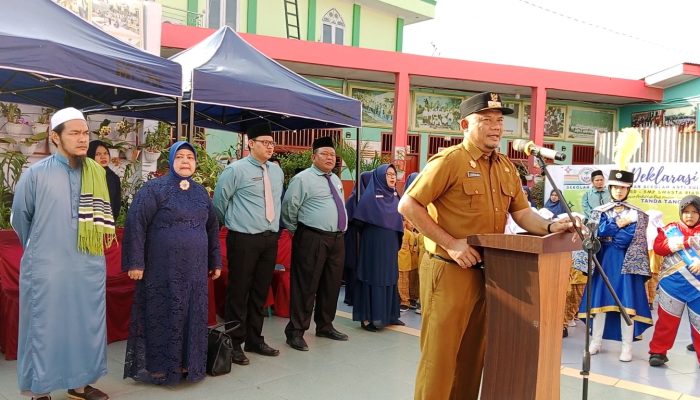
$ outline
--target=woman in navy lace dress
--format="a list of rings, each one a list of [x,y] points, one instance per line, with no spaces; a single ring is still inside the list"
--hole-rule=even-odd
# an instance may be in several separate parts
[[[206,189],[191,179],[196,167],[196,152],[188,142],[177,142],[170,149],[171,172],[167,175],[147,182],[137,193],[127,215],[123,242],[122,269],[137,281],[126,353],[124,376],[140,381],[173,386],[182,380],[199,381],[205,377],[207,349],[208,290],[207,277],[218,279],[221,267],[218,233],[218,222]]]
[[[361,327],[369,331],[376,331],[382,327],[390,324],[403,325],[399,318],[398,269],[398,251],[401,247],[403,232],[403,220],[397,209],[399,198],[395,186],[397,178],[395,167],[391,164],[384,164],[373,170],[371,179],[356,208],[353,217],[360,233],[360,251],[353,296],[353,321],[361,321]]]

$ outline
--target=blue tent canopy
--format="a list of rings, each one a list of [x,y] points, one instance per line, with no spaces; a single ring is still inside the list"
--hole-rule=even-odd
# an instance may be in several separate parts
[[[138,49],[117,39],[49,0],[2,0],[3,11],[0,15],[0,101],[5,101],[61,108],[67,106],[82,108],[98,106],[118,106],[132,99],[159,96],[182,97],[181,81],[182,72],[179,64]]]
[[[257,123],[263,118],[273,123],[273,129],[278,130],[348,126],[360,127],[361,123],[361,105],[359,101],[326,89],[302,77],[264,55],[244,40],[229,27],[223,27],[193,47],[169,58],[182,65],[184,98],[185,106],[194,104],[194,125],[240,132],[246,130],[247,126]],[[154,98],[141,101],[134,101],[114,112],[119,115],[146,118],[174,122],[176,109],[170,99]],[[190,118],[187,112],[183,112],[183,122]]]

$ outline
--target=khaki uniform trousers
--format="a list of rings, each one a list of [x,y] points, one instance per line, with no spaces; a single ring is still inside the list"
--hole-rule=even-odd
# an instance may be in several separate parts
[[[420,342],[421,354],[416,378],[415,393],[415,400],[440,400],[444,399],[469,400],[478,398],[484,359],[486,340],[486,312],[484,278],[483,271],[474,269],[463,269],[455,264],[432,258],[427,255],[422,258],[420,270],[420,297],[423,310]]]

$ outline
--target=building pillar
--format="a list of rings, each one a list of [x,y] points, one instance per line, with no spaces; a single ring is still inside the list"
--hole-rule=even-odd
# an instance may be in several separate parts
[[[530,135],[529,139],[534,142],[538,146],[543,146],[544,142],[544,125],[546,105],[546,89],[543,87],[532,87],[530,125]],[[528,157],[528,170],[533,174],[537,172],[534,157]]]
[[[408,72],[402,71],[395,74],[395,88],[393,118],[393,162],[397,169],[398,181],[404,181],[405,158],[408,139],[409,106],[410,92],[410,80]]]

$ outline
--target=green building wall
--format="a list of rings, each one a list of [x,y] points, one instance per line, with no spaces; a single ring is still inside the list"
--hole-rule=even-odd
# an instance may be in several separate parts
[[[648,104],[625,106],[619,108],[619,128],[622,128],[631,126],[632,117],[632,113],[644,111],[675,108],[691,106],[697,106],[700,102],[700,78],[695,79],[673,87],[664,90],[664,98],[661,104]],[[696,119],[697,117],[697,109],[696,111]]]

